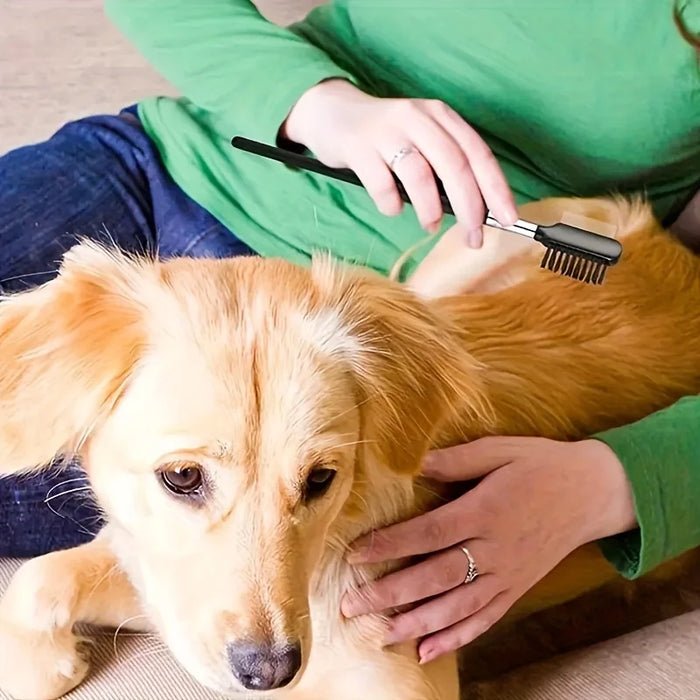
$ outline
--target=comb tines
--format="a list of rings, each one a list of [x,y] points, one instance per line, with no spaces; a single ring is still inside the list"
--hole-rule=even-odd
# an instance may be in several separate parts
[[[559,272],[562,263],[564,258],[566,257],[566,254],[561,251],[557,251],[556,258],[553,269],[554,272]]]
[[[564,253],[563,259],[561,267],[559,271],[562,275],[566,275],[566,272],[568,268],[571,257],[568,253]]]
[[[598,285],[603,282],[608,266],[618,263],[623,249],[617,240],[565,223],[561,222],[550,226],[538,225],[533,239],[539,242],[548,250],[542,262],[542,267],[585,283]]]
[[[571,277],[576,264],[579,258],[575,255],[570,255],[568,263],[564,272],[565,275]]]
[[[547,248],[541,262],[540,267],[543,268],[547,268],[551,257],[552,257],[552,252],[553,252],[551,248]]]
[[[580,281],[600,286],[604,280],[607,269],[607,265],[604,261],[588,258],[573,252],[559,249],[548,246],[541,261],[540,267],[571,278]]]
[[[587,272],[585,282],[589,283],[592,281],[594,272],[597,270],[597,264],[593,263],[591,263]]]
[[[553,249],[551,249],[551,254],[548,259],[547,264],[547,269],[552,270],[554,269],[554,265],[557,255],[557,251]]]
[[[592,282],[595,284],[601,284],[603,280],[605,273],[606,266],[601,263],[597,263],[596,269],[592,278]]]
[[[570,254],[569,263],[566,268],[563,272],[563,274],[574,279],[577,279],[577,269],[580,265],[581,261],[580,257],[574,254]]]
[[[592,264],[589,260],[584,260],[580,274],[578,279],[581,281],[585,281],[587,273],[588,273]]]

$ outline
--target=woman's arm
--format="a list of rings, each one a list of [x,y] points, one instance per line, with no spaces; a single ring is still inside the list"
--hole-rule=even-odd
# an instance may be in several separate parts
[[[595,436],[612,448],[625,469],[632,488],[639,529],[603,540],[601,544],[604,554],[623,575],[632,578],[643,574],[666,560],[700,544],[700,397],[687,397],[668,408],[630,425],[605,432]]]
[[[274,143],[281,125],[300,96],[314,85],[330,77],[352,78],[332,62],[324,52],[293,33],[266,20],[249,0],[105,0],[106,13],[156,69],[197,106],[216,114],[226,123],[226,116],[235,114],[235,124],[250,138]]]
[[[688,397],[665,410],[654,414],[634,424],[609,431],[596,436],[611,447],[624,467],[632,486],[639,529],[601,541],[602,551],[622,574],[628,577],[639,576],[666,560],[700,544],[700,397]],[[700,190],[689,203],[671,228],[674,234],[693,250],[700,253]]]
[[[249,0],[106,0],[106,12],[155,67],[198,107],[213,113],[227,136],[239,134],[271,144],[282,134],[313,150],[326,164],[354,169],[381,211],[388,215],[400,213],[402,204],[390,171],[395,168],[410,196],[420,223],[428,230],[438,230],[443,213],[431,167],[443,179],[458,221],[463,224],[473,247],[481,246],[484,199],[499,220],[507,225],[517,218],[513,196],[493,154],[477,133],[448,106],[435,100],[383,99],[370,96],[350,84],[353,80],[322,51],[291,31],[267,22]],[[347,80],[327,80],[336,76]]]

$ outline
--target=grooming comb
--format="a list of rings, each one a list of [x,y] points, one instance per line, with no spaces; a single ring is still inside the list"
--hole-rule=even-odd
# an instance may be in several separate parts
[[[616,239],[593,232],[568,223],[561,222],[547,226],[521,220],[510,226],[502,226],[489,211],[484,224],[532,238],[546,248],[541,267],[586,283],[602,284],[608,267],[618,263],[622,253],[622,246]],[[241,137],[233,137],[232,144],[235,148],[283,163],[289,166],[315,172],[342,181],[362,187],[362,182],[353,170],[327,166],[314,158]],[[453,210],[441,181],[435,177],[444,213],[454,215]],[[401,182],[393,175],[402,201],[411,204],[410,198]]]

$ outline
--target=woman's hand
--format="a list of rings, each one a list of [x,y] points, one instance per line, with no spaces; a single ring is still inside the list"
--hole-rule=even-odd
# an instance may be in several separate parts
[[[418,648],[422,663],[469,643],[500,619],[519,598],[575,549],[585,543],[637,527],[630,484],[617,457],[604,443],[595,440],[567,443],[538,438],[493,437],[430,454],[423,469],[427,476],[444,481],[458,481],[484,477],[476,487],[452,502],[426,514],[373,533],[356,542],[348,560],[355,564],[383,561],[424,554],[433,554],[424,560],[343,597],[342,611],[347,616],[384,611],[430,598],[425,602],[392,618],[386,644],[391,644],[412,638],[424,637]],[[480,575],[470,583],[464,583],[469,563],[462,547],[470,551]]]
[[[443,214],[434,175],[441,179],[458,221],[466,227],[468,244],[478,248],[482,241],[482,226],[485,216],[484,200],[501,224],[509,225],[516,221],[517,215],[513,196],[492,152],[476,131],[445,103],[435,100],[375,98],[366,94],[345,80],[334,79],[320,83],[303,94],[290,113],[281,130],[281,136],[306,146],[326,165],[353,169],[382,213],[394,216],[401,211],[402,202],[391,174],[392,169],[404,185],[422,226],[432,232],[437,232]]]

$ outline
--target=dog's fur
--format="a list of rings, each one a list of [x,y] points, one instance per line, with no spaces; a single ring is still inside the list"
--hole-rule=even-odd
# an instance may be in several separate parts
[[[17,573],[0,605],[0,687],[19,698],[56,698],[80,682],[87,671],[72,630],[76,621],[154,626],[184,666],[202,682],[225,693],[240,690],[226,662],[225,645],[233,640],[301,641],[304,665],[295,682],[272,695],[293,700],[348,699],[454,700],[458,694],[454,656],[419,666],[413,643],[383,650],[384,619],[374,615],[346,621],[339,613],[340,596],[351,586],[386,572],[386,566],[351,567],[342,559],[346,546],[360,534],[427,509],[431,500],[415,479],[425,451],[490,434],[518,434],[574,439],[642,417],[700,389],[700,260],[659,228],[647,208],[622,202],[545,202],[542,215],[562,207],[619,225],[625,248],[623,260],[602,287],[592,287],[537,270],[529,247],[494,256],[486,284],[477,264],[468,275],[428,274],[425,267],[410,281],[416,291],[367,272],[316,259],[309,271],[275,259],[140,261],[84,243],[67,254],[58,277],[47,285],[2,301],[0,313],[0,473],[48,463],[58,454],[80,454],[109,524],[92,544],[29,561]],[[518,614],[567,599],[615,577],[592,545],[574,554],[523,601]],[[184,462],[205,466],[205,497],[193,501],[166,494],[155,472]],[[327,495],[307,504],[301,499],[306,474],[317,465],[331,465],[338,473]],[[443,297],[456,289],[484,293]],[[439,247],[426,261],[428,268],[441,255]]]

